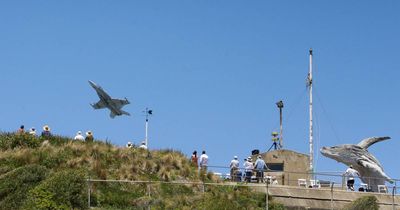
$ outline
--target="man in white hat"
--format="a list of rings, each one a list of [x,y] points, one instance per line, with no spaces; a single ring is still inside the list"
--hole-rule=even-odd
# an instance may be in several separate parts
[[[74,136],[74,140],[79,140],[84,141],[85,140],[84,136],[83,136],[81,131],[78,131],[75,137]]]
[[[268,170],[268,168],[264,160],[263,160],[261,155],[258,155],[257,159],[254,165],[254,166],[256,170],[257,183],[258,182],[263,182],[264,172],[266,170]]]
[[[237,155],[236,157],[235,155],[232,161],[231,159],[230,166],[230,173],[231,179],[232,181],[237,180],[237,171],[239,168],[239,163]]]
[[[247,182],[251,182],[251,175],[252,177],[254,167],[252,161],[251,157],[248,157],[245,162],[244,164],[245,172],[245,181]]]

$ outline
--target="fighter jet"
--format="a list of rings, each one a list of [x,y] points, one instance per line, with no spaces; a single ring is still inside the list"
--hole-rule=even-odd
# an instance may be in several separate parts
[[[111,111],[110,113],[110,117],[113,118],[116,116],[125,115],[131,116],[128,112],[121,110],[124,105],[130,104],[130,103],[127,98],[123,99],[113,99],[99,86],[93,82],[92,81],[88,81],[92,87],[96,90],[97,94],[100,99],[96,104],[89,104],[95,109],[100,109],[107,108]]]

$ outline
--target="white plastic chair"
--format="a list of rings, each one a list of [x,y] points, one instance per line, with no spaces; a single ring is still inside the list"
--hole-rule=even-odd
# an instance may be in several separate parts
[[[298,179],[298,186],[303,187],[307,187],[307,183],[306,179]]]
[[[366,191],[367,193],[368,188],[368,184],[364,183],[360,183],[360,188],[363,188],[365,193]]]
[[[321,188],[321,186],[319,180],[315,180],[311,179],[310,182],[310,186],[313,188]]]
[[[378,192],[381,193],[388,193],[388,190],[386,185],[378,185]]]

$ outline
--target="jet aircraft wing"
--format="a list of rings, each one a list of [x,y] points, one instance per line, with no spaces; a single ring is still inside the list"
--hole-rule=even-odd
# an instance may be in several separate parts
[[[125,105],[130,104],[130,103],[126,98],[124,99],[112,99],[113,104],[117,107],[118,107],[119,110],[121,108]]]
[[[91,104],[94,109],[101,109],[106,108],[106,107],[105,103],[101,100],[95,104]]]

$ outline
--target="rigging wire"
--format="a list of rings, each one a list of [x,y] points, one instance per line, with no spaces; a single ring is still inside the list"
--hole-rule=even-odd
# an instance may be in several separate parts
[[[341,138],[339,136],[334,126],[333,125],[332,121],[329,116],[324,106],[320,97],[319,96],[318,91],[314,91],[316,92],[317,99],[323,111],[323,112],[325,115],[328,121],[328,123],[331,129],[334,134],[336,140],[340,143],[342,143],[343,142]]]

